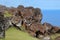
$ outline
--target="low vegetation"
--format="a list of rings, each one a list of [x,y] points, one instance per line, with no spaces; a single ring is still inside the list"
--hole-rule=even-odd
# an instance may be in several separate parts
[[[54,40],[55,40],[56,37],[60,36],[60,34],[53,34],[52,36],[51,34],[51,39]]]
[[[11,17],[12,15],[7,11],[5,11],[4,16],[5,17]]]
[[[31,37],[28,33],[20,31],[17,29],[13,27],[12,29],[12,27],[10,28],[6,31],[6,36],[5,40],[38,40],[38,39]]]
[[[22,23],[25,27],[26,28],[26,25],[28,30],[31,31],[30,28],[32,28],[32,29],[39,29],[39,31],[41,31],[44,34],[45,31],[46,31],[46,30],[43,29],[46,29],[48,27],[49,29],[47,29],[47,31],[50,30],[49,33],[50,31],[56,31],[57,32],[57,30],[60,31],[60,28],[58,28],[55,26],[54,28],[53,25],[50,25],[49,23],[45,23],[45,25],[44,25],[41,23],[41,20],[42,20],[42,15],[41,12],[39,8],[32,8],[32,7],[27,7],[25,8],[23,6],[19,6],[21,10],[19,10],[19,8],[16,9],[16,10],[14,8],[10,10],[11,12],[14,11],[11,16],[11,13],[9,11],[5,11],[5,13],[4,12],[0,12],[0,16],[1,14],[4,13],[4,17],[3,17],[4,19],[7,18],[5,21],[6,21],[6,23],[4,22],[5,24],[8,25],[8,24],[6,24],[7,22],[6,20],[8,20],[8,23],[11,22],[11,24],[13,25],[13,24],[17,26],[16,23],[18,23],[19,25],[20,21],[22,20],[24,22]],[[30,34],[28,34],[27,32],[24,32],[25,30],[24,27],[21,27],[21,29],[24,31],[21,31],[18,29],[15,28],[15,27],[12,27],[10,28],[8,27],[10,29],[6,30],[6,34],[4,39],[0,39],[0,40],[41,40],[41,39],[37,39],[37,38],[30,36]],[[57,36],[60,36],[60,34],[54,34],[49,36],[51,36],[51,40],[55,40],[55,39]],[[31,27],[29,27],[29,29],[28,29],[28,25],[27,24],[35,24],[35,23],[37,24],[38,23],[41,24],[42,26],[38,26],[38,25],[36,26],[35,25],[32,25],[32,26],[30,25],[29,26],[31,26]],[[41,28],[43,28],[42,30],[40,30]],[[37,30],[33,30],[33,31],[37,31]],[[22,12],[22,9],[24,9]],[[2,29],[2,27],[3,25],[1,26]],[[23,8],[21,9],[21,7]],[[31,11],[30,9],[32,9]],[[2,17],[0,18],[1,19]],[[7,29],[7,26],[6,26]],[[33,33],[33,32],[30,32]],[[33,9],[35,9],[33,10]],[[11,10],[13,10],[11,11]],[[25,15],[23,16],[23,15]],[[28,15],[30,15],[28,16]],[[4,17],[6,17],[4,18]],[[15,19],[15,18],[17,18]],[[23,20],[22,19],[23,18]],[[3,23],[1,22],[1,23]],[[28,23],[26,24],[26,23]],[[42,26],[44,26],[42,27]],[[44,28],[44,27],[46,27]],[[4,9],[3,9],[4,10]],[[18,9],[18,10],[17,10]],[[25,9],[26,9],[26,10]],[[29,10],[28,9],[29,9]],[[16,10],[17,10],[17,11]],[[28,14],[29,13],[29,14]],[[33,15],[33,16],[32,16]],[[20,18],[21,17],[21,18]],[[26,18],[25,17],[26,17]],[[11,19],[10,19],[11,18]],[[2,19],[3,20],[3,19]],[[13,20],[12,19],[13,19]],[[12,20],[12,21],[11,20]],[[26,21],[26,22],[25,21]],[[29,21],[29,22],[28,22]],[[25,23],[24,23],[25,22]],[[32,23],[33,22],[33,23]],[[9,26],[10,26],[10,25]],[[38,27],[37,27],[38,26]],[[18,28],[18,27],[17,27]],[[32,28],[33,27],[33,28]],[[50,28],[49,28],[50,27]],[[40,28],[40,29],[39,28]],[[53,29],[52,29],[53,28]],[[0,29],[1,30],[1,29]],[[52,29],[52,30],[51,30]],[[42,31],[43,30],[43,31]],[[43,31],[44,31],[44,32]],[[35,33],[35,32],[34,32]],[[33,36],[34,36],[34,35]]]
[[[30,36],[27,32],[24,32],[20,31],[14,27],[9,28],[6,32],[6,38],[4,39],[0,39],[1,40],[41,40]],[[58,36],[60,36],[60,34],[53,34],[55,35],[51,35],[52,40],[56,40],[54,39]]]

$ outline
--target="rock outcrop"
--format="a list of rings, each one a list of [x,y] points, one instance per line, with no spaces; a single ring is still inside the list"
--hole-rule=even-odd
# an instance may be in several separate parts
[[[5,36],[5,19],[2,12],[0,12],[0,38],[4,38]]]
[[[16,8],[13,7],[9,8],[5,6],[0,5],[0,38],[1,36],[5,37],[5,30],[6,30],[11,26],[13,26],[19,29],[19,30],[23,30],[24,29],[25,30],[31,35],[38,38],[42,35],[45,36],[46,34],[49,35],[55,33],[60,33],[60,28],[52,25],[49,23],[42,23],[44,24],[41,23],[42,17],[43,16],[41,10],[42,9],[31,7],[25,7],[21,5],[20,5]]]

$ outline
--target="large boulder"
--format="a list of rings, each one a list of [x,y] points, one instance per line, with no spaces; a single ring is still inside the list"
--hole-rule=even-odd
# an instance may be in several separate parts
[[[0,6],[0,12],[3,12],[9,9],[8,7],[1,5]]]
[[[22,5],[20,5],[16,8],[20,11],[23,11],[24,10],[24,6]]]
[[[9,17],[6,17],[5,20],[5,30],[9,29],[12,25],[11,20]]]
[[[56,26],[53,26],[52,33],[60,33],[60,28]]]
[[[23,21],[27,24],[29,24],[33,22],[37,22],[41,23],[42,18],[42,14],[40,9],[38,8],[28,7],[26,7],[22,10],[24,11],[20,11],[21,17],[22,15]]]
[[[60,28],[56,26],[54,26],[51,24],[46,22],[42,24],[44,27],[46,31],[46,33],[51,34],[56,33],[60,33]]]
[[[40,9],[38,8],[29,7],[25,7],[21,5],[19,5],[15,11],[13,11],[14,16],[11,18],[13,19],[12,22],[16,25],[15,21],[16,22],[17,19],[18,23],[17,21],[18,25],[20,20],[22,22],[23,21],[24,24],[22,26],[26,24],[27,25],[28,25],[34,22],[39,22],[40,23],[42,19],[42,14]],[[19,18],[20,16],[21,18]],[[18,21],[18,19],[19,19],[19,20]],[[21,20],[22,18],[22,21]],[[21,23],[20,24],[21,26]]]
[[[43,25],[45,29],[47,34],[51,34],[52,33],[53,25],[52,25],[49,23],[46,22],[41,25]]]
[[[35,8],[34,11],[34,16],[33,17],[37,22],[41,22],[42,18],[42,16],[41,9],[37,8]]]
[[[39,38],[39,35],[44,35],[45,31],[45,29],[42,24],[38,23],[33,23],[29,26],[27,26],[27,31],[28,29],[29,33],[33,33],[34,34],[30,34],[32,35]]]
[[[4,38],[5,36],[5,20],[2,12],[0,12],[0,38]]]

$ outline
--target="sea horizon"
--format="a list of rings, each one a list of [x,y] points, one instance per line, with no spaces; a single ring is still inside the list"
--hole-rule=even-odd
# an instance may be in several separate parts
[[[42,12],[43,17],[42,22],[42,23],[46,22],[52,24],[52,25],[60,27],[60,18],[59,20],[60,14],[60,10],[59,9],[55,10],[57,9],[49,9],[51,10],[47,9],[49,10],[41,10]]]

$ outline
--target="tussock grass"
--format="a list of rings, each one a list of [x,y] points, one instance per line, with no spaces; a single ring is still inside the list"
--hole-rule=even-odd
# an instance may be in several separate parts
[[[6,36],[5,40],[38,40],[38,39],[31,37],[28,33],[20,31],[17,29],[13,27],[12,27],[6,31]]]
[[[14,27],[9,28],[6,32],[6,36],[5,39],[0,39],[1,40],[42,40],[40,39],[39,39],[32,37],[26,32],[19,31],[19,30]],[[60,36],[60,34],[53,34],[55,35],[51,35],[51,39],[54,40],[56,40],[54,39],[58,36]]]
[[[51,34],[51,39],[54,40],[55,40],[56,37],[60,36],[60,34],[53,34],[52,36]]]
[[[4,12],[4,17],[11,17],[12,15],[7,11]]]

